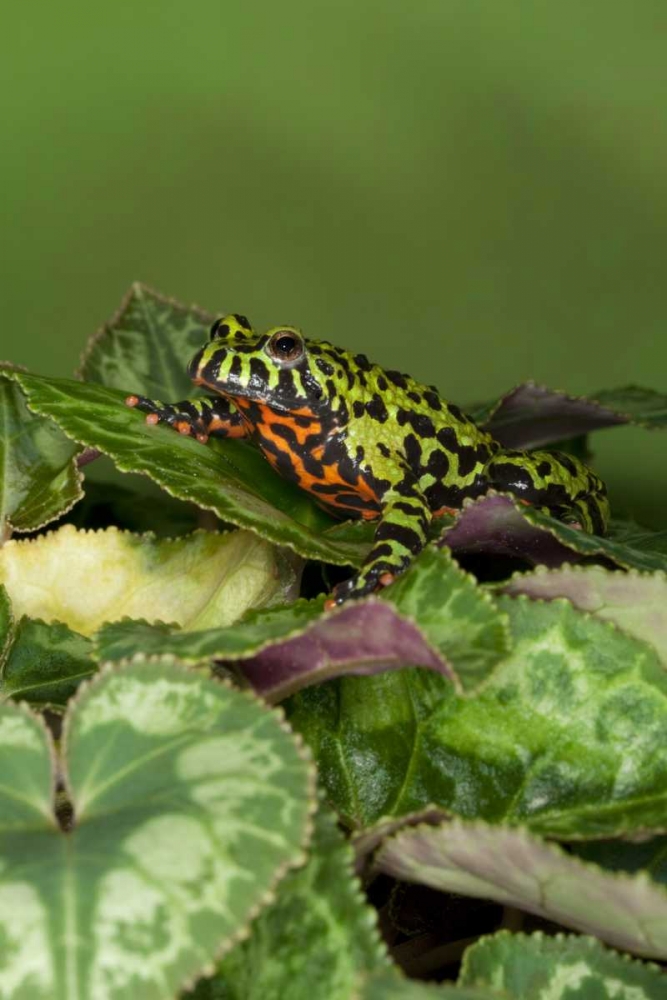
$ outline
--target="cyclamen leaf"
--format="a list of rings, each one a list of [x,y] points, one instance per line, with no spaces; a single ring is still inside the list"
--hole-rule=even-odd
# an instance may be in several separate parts
[[[497,402],[474,411],[474,418],[506,448],[536,448],[602,428],[629,423],[633,423],[648,428],[667,428],[667,395],[648,389],[632,386],[598,392],[589,397],[577,397],[528,381],[510,391]]]
[[[465,951],[458,983],[467,986],[490,986],[503,991],[514,1000],[532,1000],[539,995],[547,995],[554,1000],[567,1000],[577,993],[581,996],[591,995],[602,1000],[660,1000],[664,995],[665,981],[663,972],[658,966],[630,959],[604,947],[594,938],[559,935],[552,937],[537,933],[530,936],[502,931],[492,936],[483,938]]]
[[[299,689],[341,674],[367,674],[408,665],[424,666],[449,676],[458,688],[471,689],[483,679],[510,646],[507,618],[453,561],[448,551],[427,547],[404,575],[377,598],[354,602],[323,617],[322,599],[252,614],[230,628],[184,633],[157,625],[149,628],[145,623],[125,621],[104,626],[95,637],[100,658],[118,661],[140,649],[148,655],[170,654],[187,663],[209,658],[224,662],[239,660],[245,677],[261,695],[275,701]]]
[[[368,548],[367,544],[329,538],[321,532],[334,523],[305,493],[275,474],[258,450],[238,441],[213,442],[203,445],[192,438],[177,434],[167,426],[147,426],[142,414],[125,406],[122,393],[97,384],[46,378],[17,372],[12,375],[25,391],[31,409],[51,418],[74,440],[99,450],[110,456],[121,471],[144,473],[174,496],[213,511],[224,521],[251,529],[270,541],[290,547],[303,556],[340,564],[359,564]]]
[[[193,394],[193,386],[186,372],[187,363],[198,348],[207,341],[209,329],[214,317],[197,306],[187,306],[165,296],[136,281],[124,298],[118,311],[91,339],[85,349],[78,374],[86,381],[100,382],[107,387],[136,392],[149,397],[175,401]]]
[[[498,606],[510,616],[514,647],[473,698],[459,698],[441,677],[418,670],[367,678],[347,678],[297,694],[290,704],[290,721],[312,748],[331,802],[350,825],[361,828],[388,816],[401,816],[433,804],[462,817],[529,825],[533,830],[566,839],[664,831],[667,783],[667,676],[652,648],[605,623],[583,615],[565,601],[541,603],[501,597]]]
[[[465,691],[472,691],[488,676],[499,660],[511,647],[508,618],[479,586],[471,575],[464,572],[453,560],[447,548],[428,545],[402,575],[382,593],[383,598],[392,603],[402,615],[412,619],[421,629],[428,640],[453,667]],[[413,661],[414,665],[425,666],[421,661]]]
[[[359,991],[354,995],[353,1000],[513,1000],[509,996],[487,988],[453,986],[422,982],[403,978],[397,971],[393,972],[387,971],[370,976]]]
[[[194,663],[212,659],[229,661],[247,658],[267,646],[280,642],[293,635],[301,634],[322,612],[322,601],[299,600],[288,606],[268,609],[262,612],[251,612],[242,620],[223,629],[216,628],[194,632],[185,632],[163,623],[149,624],[145,622],[126,619],[104,625],[95,636],[96,646],[100,660],[118,662],[130,657],[140,649],[147,656],[172,655],[184,663]]]
[[[637,873],[642,871],[655,882],[667,887],[667,836],[661,835],[637,842],[630,842],[616,839],[569,844],[570,851],[585,861],[591,861],[607,870],[616,872]]]
[[[599,566],[564,566],[555,570],[537,569],[534,573],[518,574],[500,588],[503,593],[513,596],[524,594],[532,599],[551,600],[558,597],[566,598],[579,609],[590,613],[603,620],[612,622],[629,634],[650,643],[656,649],[664,666],[667,667],[667,578],[664,573],[642,574],[635,571],[623,572],[611,571]]]
[[[387,840],[376,856],[377,869],[399,879],[425,884],[439,890],[488,899],[519,908],[584,932],[592,934],[613,945],[647,957],[667,958],[667,891],[642,874],[635,876],[610,873],[593,864],[587,864],[522,829],[476,823],[454,821],[437,826],[420,826],[404,830]]]
[[[4,367],[0,367],[0,495],[0,540],[7,531],[27,532],[37,529],[57,518],[70,509],[82,495],[81,476],[76,466],[75,456],[78,449],[51,420],[35,415],[28,410],[22,393],[11,380],[14,370]]]
[[[93,659],[91,641],[60,623],[49,624],[24,617],[15,626],[10,647],[5,657],[0,678],[0,702],[9,698],[25,700],[33,706],[63,708],[82,680],[96,672],[97,664]]]
[[[97,665],[93,659],[90,641],[60,623],[49,624],[23,617],[15,625],[10,601],[5,588],[0,585],[0,703],[8,699],[23,700],[40,707],[63,708],[82,680],[96,671]]]
[[[400,615],[385,602],[371,598],[361,602],[356,602],[318,620],[300,636],[293,637],[280,644],[267,647],[258,654],[242,663],[243,674],[256,691],[272,700],[278,700],[304,687],[343,674],[366,675],[414,664],[429,668],[448,677],[458,685],[458,680],[451,667],[426,641],[418,626]]]
[[[352,872],[352,849],[337,828],[333,816],[322,806],[318,813],[308,861],[304,867],[287,875],[278,888],[276,899],[253,924],[249,938],[230,952],[222,962],[214,979],[200,983],[192,996],[192,1000],[213,1000],[217,984],[226,1000],[297,1000],[321,997],[327,1000],[350,1000],[361,974],[389,967],[389,961],[377,929],[377,916],[367,903]]]
[[[480,499],[466,503],[452,525],[444,530],[440,544],[447,545],[458,556],[465,554],[479,554],[509,557],[533,565],[545,565],[552,568],[584,558],[605,562],[609,561],[623,568],[650,571],[667,571],[667,553],[663,553],[659,545],[654,551],[646,538],[640,548],[619,542],[612,537],[602,537],[578,530],[508,497],[492,491]]]
[[[301,862],[312,799],[310,768],[279,718],[243,693],[165,662],[104,673],[81,693],[67,714],[61,762],[73,803],[75,823],[69,834],[58,829],[52,810],[53,781],[49,744],[37,719],[10,705],[0,706],[0,762],[3,768],[1,815],[4,834],[0,851],[0,935],[3,942],[0,995],[33,1000],[128,1000],[135,997],[158,1000],[174,994],[228,948],[267,899],[270,891],[287,869]]]
[[[16,614],[63,622],[84,635],[91,635],[105,622],[119,619],[126,615],[177,622],[182,628],[202,628],[213,622],[231,624],[249,608],[286,600],[293,596],[298,580],[297,567],[284,554],[250,532],[230,532],[223,534],[201,531],[173,540],[135,535],[112,528],[97,532],[79,531],[69,524],[55,531],[28,541],[8,541],[0,551],[0,580],[7,588]]]
[[[11,604],[6,590],[0,583],[0,663],[4,661],[5,654],[11,642],[13,630],[14,621]]]
[[[410,668],[399,671],[382,673],[371,677],[346,677],[299,692],[286,705],[291,727],[301,734],[315,758],[322,787],[344,823],[352,829],[362,829],[387,816],[401,816],[426,802],[438,802],[447,792],[438,775],[430,772],[422,745],[423,733],[439,706],[448,703],[453,696],[452,686],[446,679],[432,671]],[[475,795],[476,808],[482,808]],[[452,760],[452,774],[457,765]]]
[[[99,658],[115,661],[123,660],[139,649],[148,655],[174,655],[182,662],[188,663],[210,658],[227,665],[239,659],[242,672],[254,689],[265,698],[275,702],[302,688],[342,674],[369,674],[398,668],[415,662],[456,679],[448,663],[430,646],[417,626],[401,616],[388,603],[370,597],[322,616],[322,601],[305,602],[255,615],[227,628],[185,634],[159,625],[151,627],[141,622],[124,621],[104,626],[95,637]]]

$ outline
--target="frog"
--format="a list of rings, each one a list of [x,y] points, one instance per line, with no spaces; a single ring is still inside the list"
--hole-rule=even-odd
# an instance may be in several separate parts
[[[403,573],[427,544],[432,519],[460,511],[465,501],[494,490],[511,496],[581,530],[604,535],[610,517],[605,483],[575,456],[550,450],[523,451],[506,449],[456,405],[447,401],[434,386],[422,384],[408,375],[374,364],[364,355],[304,336],[298,327],[285,324],[258,334],[244,315],[234,313],[219,317],[211,326],[208,340],[195,354],[186,368],[193,384],[207,393],[171,403],[136,395],[127,396],[126,405],[144,411],[147,424],[164,424],[205,444],[210,437],[250,439],[257,445],[276,473],[301,488],[334,518],[373,521],[373,539],[365,562],[349,578],[336,585],[326,603],[327,609],[381,590]]]

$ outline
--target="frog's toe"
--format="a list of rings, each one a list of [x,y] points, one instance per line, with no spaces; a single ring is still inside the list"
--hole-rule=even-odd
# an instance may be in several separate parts
[[[160,412],[163,406],[159,401],[151,400],[146,397],[134,394],[130,394],[125,399],[125,403],[128,407],[137,409],[149,415],[154,416],[160,420]],[[158,420],[152,420],[153,424]]]
[[[386,571],[381,572],[372,571],[362,575],[356,575],[347,580],[340,583],[335,586],[330,597],[325,604],[325,609],[329,610],[333,607],[338,606],[349,600],[363,598],[387,586],[394,581],[395,577],[393,573]]]

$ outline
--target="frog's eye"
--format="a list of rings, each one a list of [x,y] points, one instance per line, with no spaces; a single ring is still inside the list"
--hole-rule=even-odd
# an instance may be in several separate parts
[[[290,363],[299,360],[304,353],[304,345],[302,339],[297,333],[287,330],[275,332],[266,345],[266,351],[271,358],[280,363]]]
[[[223,336],[228,336],[229,332],[229,326],[224,323],[224,317],[221,317],[214,322],[211,327],[209,337],[211,341],[219,338]]]

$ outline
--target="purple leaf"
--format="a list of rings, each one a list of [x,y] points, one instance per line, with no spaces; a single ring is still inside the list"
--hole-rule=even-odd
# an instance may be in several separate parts
[[[505,496],[491,493],[477,501],[467,504],[453,525],[443,533],[441,544],[445,544],[455,553],[482,553],[486,555],[510,557],[520,559],[532,565],[560,566],[564,562],[575,562],[581,557],[549,532],[530,523],[517,509],[514,501]]]
[[[240,664],[244,675],[255,690],[269,700],[278,701],[297,690],[343,674],[367,675],[408,666],[419,666],[429,668],[447,676],[460,688],[458,679],[450,666],[432,647],[415,624],[398,614],[389,603],[371,598],[347,606],[317,619],[302,633],[266,648]]]
[[[515,388],[503,397],[484,426],[505,448],[533,448],[603,428],[630,422],[633,417],[608,408],[593,400],[571,396],[565,393],[529,382]]]
[[[78,454],[76,461],[79,468],[80,468],[99,458],[102,454],[102,452],[95,448],[88,447],[83,449],[84,450]]]

